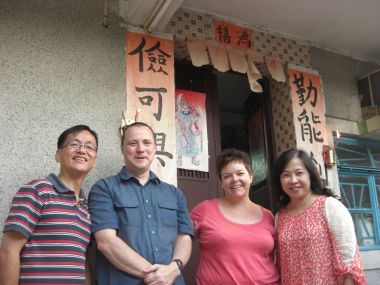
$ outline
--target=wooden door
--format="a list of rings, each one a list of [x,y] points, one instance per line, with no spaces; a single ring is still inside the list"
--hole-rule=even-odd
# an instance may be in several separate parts
[[[184,193],[186,197],[189,210],[202,201],[215,198],[221,195],[221,190],[218,184],[217,176],[215,168],[215,161],[216,157],[220,152],[220,135],[219,112],[219,106],[217,98],[217,81],[216,76],[212,73],[211,69],[203,68],[198,68],[186,63],[176,63],[175,68],[175,80],[176,88],[206,93],[206,103],[207,125],[208,139],[209,161],[209,172],[204,172],[181,169],[178,169],[178,186]],[[184,275],[187,285],[194,284],[194,280],[199,258],[199,246],[194,239],[192,254],[191,258],[184,271]]]

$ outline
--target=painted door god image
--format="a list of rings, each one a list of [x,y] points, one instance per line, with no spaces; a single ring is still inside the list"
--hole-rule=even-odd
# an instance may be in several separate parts
[[[206,94],[202,93],[185,90],[176,90],[176,127],[177,149],[177,167],[185,169],[203,171],[208,172],[208,167],[207,123],[206,119],[205,104]]]

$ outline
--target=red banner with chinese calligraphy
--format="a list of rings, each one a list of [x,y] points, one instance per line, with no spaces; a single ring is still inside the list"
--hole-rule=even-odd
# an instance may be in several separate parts
[[[207,129],[206,111],[205,107],[206,95],[207,94],[185,90],[180,90],[178,89],[175,91],[176,95],[176,127],[177,149],[177,164],[178,168],[208,172],[209,171]]]
[[[293,69],[288,69],[289,82],[291,90],[291,96],[293,112],[293,119],[296,137],[297,147],[303,149],[310,155],[317,167],[322,178],[326,178],[323,157],[323,145],[328,145],[327,136],[327,132],[325,116],[324,99],[320,76],[312,73]]]
[[[152,165],[152,170],[162,179],[170,183],[177,184],[177,171],[175,156],[176,152],[175,131],[175,107],[174,84],[174,50],[173,41],[168,39],[158,38],[150,35],[128,32],[126,36],[126,106],[125,117],[130,120],[134,120],[138,113],[137,121],[141,121],[150,125],[154,129],[157,148],[156,157]]]
[[[245,50],[253,48],[253,31],[250,29],[242,27],[226,22],[214,19],[214,37],[216,42]]]

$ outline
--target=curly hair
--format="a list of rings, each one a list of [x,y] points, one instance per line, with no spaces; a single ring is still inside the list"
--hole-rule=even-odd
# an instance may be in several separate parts
[[[225,166],[231,162],[240,162],[243,164],[250,175],[253,176],[253,171],[251,167],[249,155],[245,152],[233,148],[229,148],[222,151],[220,155],[217,158],[216,163],[217,173],[220,180],[221,178],[221,174],[222,170]]]

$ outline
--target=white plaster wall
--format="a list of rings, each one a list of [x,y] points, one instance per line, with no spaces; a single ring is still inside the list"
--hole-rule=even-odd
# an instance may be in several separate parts
[[[360,252],[363,268],[365,268],[365,271],[368,285],[377,285],[379,284],[380,276],[379,263],[380,265],[380,250],[373,250],[371,251],[364,251]]]
[[[3,226],[13,195],[22,184],[30,180],[58,171],[58,165],[54,159],[57,138],[63,130],[77,124],[87,124],[99,134],[99,148],[97,166],[88,176],[85,186],[86,191],[98,179],[115,173],[121,168],[123,161],[119,147],[118,128],[125,105],[125,67],[124,44],[125,32],[112,24],[107,30],[102,26],[103,0],[51,0],[47,1],[37,0],[0,0],[0,186],[0,233]]]

